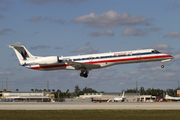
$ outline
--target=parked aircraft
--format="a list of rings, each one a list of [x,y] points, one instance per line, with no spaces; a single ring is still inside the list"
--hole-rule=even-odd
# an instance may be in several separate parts
[[[123,102],[126,98],[125,97],[125,91],[123,91],[123,95],[120,97],[116,97],[114,98],[114,102],[118,102],[119,101]]]
[[[176,101],[180,101],[180,97],[174,97],[170,96],[167,94],[166,93],[165,99],[168,100]]]
[[[21,66],[25,67],[30,69],[47,71],[54,70],[80,70],[80,76],[85,78],[88,77],[89,71],[94,69],[98,69],[108,67],[114,65],[120,64],[139,63],[144,62],[161,61],[162,65],[161,66],[163,69],[164,67],[163,63],[169,61],[174,58],[173,57],[173,56],[166,54],[160,52],[154,49],[148,49],[136,50],[126,51],[114,52],[106,53],[92,54],[73,56],[69,56],[65,57],[61,56],[62,57],[54,56],[49,56],[45,57],[35,56],[30,53],[25,47],[26,46],[21,46],[9,45],[9,47],[13,49],[15,52],[19,60]]]

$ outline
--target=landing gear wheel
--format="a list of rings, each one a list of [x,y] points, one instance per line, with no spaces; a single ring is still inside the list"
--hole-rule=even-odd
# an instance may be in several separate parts
[[[164,68],[164,65],[161,65],[161,68]]]
[[[84,77],[84,73],[80,73],[80,76],[83,77]]]
[[[84,78],[87,78],[88,76],[88,74],[84,74]]]
[[[85,68],[81,68],[81,71],[80,76],[86,78],[88,77],[89,72],[90,71]]]

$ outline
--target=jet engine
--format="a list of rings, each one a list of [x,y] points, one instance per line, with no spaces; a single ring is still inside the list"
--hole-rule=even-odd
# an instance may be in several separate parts
[[[47,56],[49,57],[45,57],[39,58],[35,60],[35,64],[43,64],[47,65],[56,64],[60,62],[59,59],[59,57],[57,56]]]

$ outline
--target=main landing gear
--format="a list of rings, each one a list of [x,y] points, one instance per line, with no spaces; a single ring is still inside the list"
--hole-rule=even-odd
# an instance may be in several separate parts
[[[88,76],[89,71],[83,70],[81,70],[80,76],[85,78],[89,77]]]
[[[78,69],[79,70],[81,70],[80,76],[86,78],[88,77],[89,71],[89,70],[83,67]]]

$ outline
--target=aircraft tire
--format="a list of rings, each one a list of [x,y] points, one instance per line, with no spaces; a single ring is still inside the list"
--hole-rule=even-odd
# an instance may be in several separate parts
[[[161,65],[161,68],[164,68],[164,65]]]
[[[84,77],[84,74],[82,73],[79,74],[81,75],[79,76]]]
[[[84,78],[87,78],[88,76],[88,74],[84,74]]]

